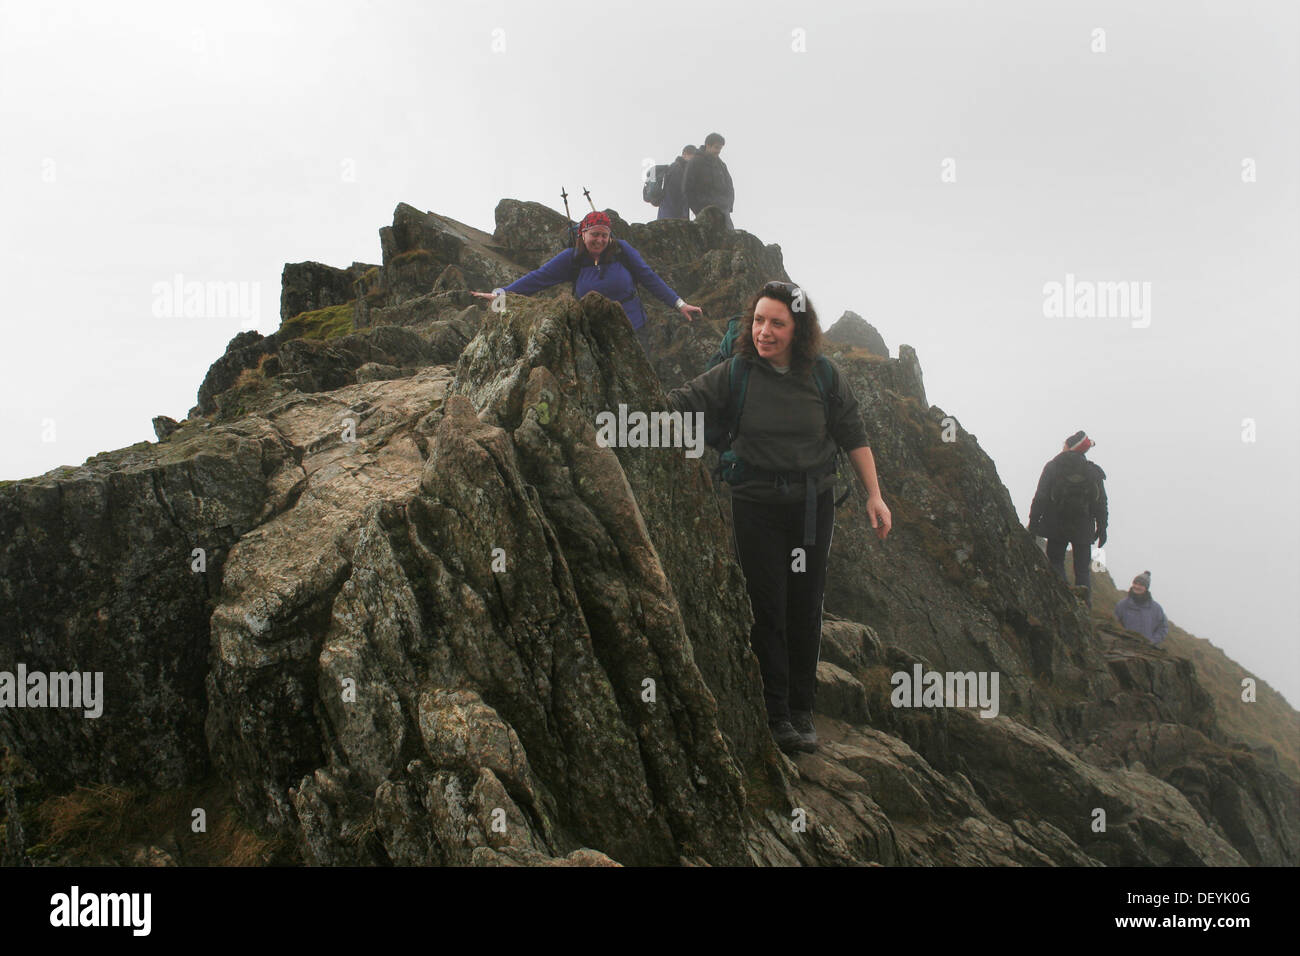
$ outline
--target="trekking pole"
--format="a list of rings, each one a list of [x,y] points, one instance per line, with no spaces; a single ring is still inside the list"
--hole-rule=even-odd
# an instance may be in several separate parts
[[[595,206],[591,199],[590,193],[588,189],[584,186],[583,193],[589,203],[593,212],[597,211]]]
[[[561,196],[564,203],[568,225],[567,230],[568,238],[568,242],[571,246],[575,242],[576,236],[576,225],[573,221],[571,215],[568,202],[568,195],[565,187],[562,186]]]

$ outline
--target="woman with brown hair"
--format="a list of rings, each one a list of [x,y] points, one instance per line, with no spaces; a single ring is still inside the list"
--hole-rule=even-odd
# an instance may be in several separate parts
[[[736,355],[667,395],[670,406],[677,411],[704,412],[707,421],[727,423],[729,444],[722,471],[731,489],[735,550],[746,579],[754,617],[750,640],[761,667],[769,726],[782,751],[815,750],[817,738],[812,716],[828,555],[833,531],[837,447],[843,450],[868,494],[867,511],[871,526],[884,541],[893,521],[880,493],[874,461],[855,395],[835,365],[820,353],[821,335],[817,315],[802,289],[787,282],[768,282],[752,300],[736,341]]]

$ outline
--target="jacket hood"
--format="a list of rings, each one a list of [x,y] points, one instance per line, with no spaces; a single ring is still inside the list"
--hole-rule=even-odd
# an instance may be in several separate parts
[[[1068,459],[1072,456],[1083,458],[1092,469],[1094,469],[1100,479],[1105,480],[1107,476],[1103,469],[1095,462],[1087,458],[1086,454],[1079,452],[1064,450],[1056,455],[1054,460],[1059,461],[1064,459]]]

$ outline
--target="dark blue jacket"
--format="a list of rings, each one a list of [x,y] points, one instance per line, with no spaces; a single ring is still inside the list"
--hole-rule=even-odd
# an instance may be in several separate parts
[[[504,287],[505,292],[529,295],[564,282],[574,282],[574,297],[580,299],[587,293],[594,291],[621,304],[633,328],[640,329],[646,322],[645,310],[636,294],[635,286],[638,282],[667,305],[675,309],[678,296],[645,262],[637,251],[624,240],[615,240],[622,249],[622,257],[616,257],[608,247],[601,265],[595,265],[589,252],[566,249],[539,267]]]

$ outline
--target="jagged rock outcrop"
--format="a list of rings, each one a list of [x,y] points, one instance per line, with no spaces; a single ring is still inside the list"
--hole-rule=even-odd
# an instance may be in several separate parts
[[[467,310],[450,318],[428,323],[418,329],[385,324],[326,341],[284,336],[280,331],[266,337],[255,331],[238,333],[228,345],[226,353],[211,366],[199,390],[198,401],[190,416],[220,414],[224,417],[242,415],[250,406],[245,391],[259,392],[252,404],[266,401],[266,396],[327,391],[364,381],[408,375],[423,367],[453,362],[478,329],[478,314]]]
[[[504,250],[515,260],[531,269],[537,267],[569,244],[570,225],[563,215],[539,203],[503,199],[495,209],[495,228],[492,238],[494,243]]]
[[[594,415],[613,408],[664,409],[663,389],[700,372],[725,323],[766,279],[786,277],[779,250],[714,219],[615,225],[671,284],[710,317],[693,325],[647,299],[659,348],[647,363],[618,306],[596,296],[509,297],[503,314],[469,299],[467,290],[504,284],[550,254],[565,222],[544,207],[503,200],[493,236],[403,204],[381,234],[383,267],[365,272],[350,331],[306,335],[300,310],[274,335],[240,334],[208,373],[192,416],[148,442],[0,489],[0,669],[103,671],[106,708],[98,720],[57,709],[0,710],[0,747],[21,759],[23,779],[5,787],[5,860],[20,860],[37,827],[19,796],[97,782],[161,789],[220,779],[248,818],[292,848],[292,858],[318,864],[803,864],[1074,865],[1293,864],[1300,853],[1296,788],[1276,759],[1237,741],[1193,663],[1106,623],[1055,578],[1019,521],[993,464],[955,419],[927,403],[916,352],[901,345],[898,360],[830,346],[860,398],[895,529],[885,544],[874,538],[855,498],[837,516],[819,680],[819,752],[787,760],[766,732],[743,580],[730,552],[725,491],[679,449],[600,448]],[[999,675],[998,714],[894,706],[891,677],[917,668]],[[298,270],[294,296],[329,284]],[[185,859],[185,833],[166,841],[168,859]]]
[[[160,442],[168,437],[179,427],[179,423],[174,419],[168,416],[155,416],[152,420],[152,424],[157,438]]]
[[[380,228],[380,239],[383,258],[380,281],[388,305],[397,305],[432,288],[449,266],[453,264],[471,289],[488,289],[510,282],[520,271],[509,258],[492,248],[492,236],[431,212],[423,213],[406,204],[398,204],[392,226]]]
[[[888,348],[876,328],[855,312],[847,311],[825,332],[825,338],[830,342],[852,348],[863,348],[876,355],[885,358],[890,357]]]
[[[14,672],[20,662],[30,671],[103,673],[104,714],[92,720],[69,708],[0,709],[0,743],[23,755],[52,789],[69,789],[78,782],[137,783],[153,787],[176,786],[205,774],[209,761],[202,731],[205,708],[203,682],[209,667],[208,622],[228,549],[289,500],[287,491],[266,481],[293,459],[290,450],[264,418],[255,418],[220,426],[193,424],[160,445],[144,444],[100,455],[57,476],[12,483],[0,491],[0,671]]]
[[[357,284],[367,272],[376,267],[369,264],[353,262],[347,269],[340,269],[316,262],[310,262],[286,263],[282,273],[280,316],[283,321],[299,314],[344,304],[357,298],[358,292]]]

